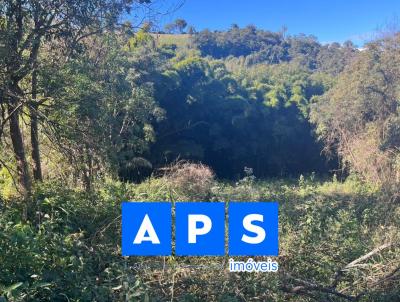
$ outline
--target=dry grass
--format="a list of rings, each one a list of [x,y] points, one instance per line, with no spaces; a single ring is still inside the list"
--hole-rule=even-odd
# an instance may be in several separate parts
[[[184,161],[179,161],[163,170],[166,172],[164,176],[171,187],[177,194],[176,195],[184,197],[187,201],[194,200],[200,200],[205,201],[210,199],[212,192],[212,188],[215,184],[215,176],[213,171],[206,165]]]
[[[177,47],[182,48],[188,47],[190,44],[190,35],[188,34],[152,34],[152,35],[156,42],[158,46],[166,45],[170,45],[175,44]]]

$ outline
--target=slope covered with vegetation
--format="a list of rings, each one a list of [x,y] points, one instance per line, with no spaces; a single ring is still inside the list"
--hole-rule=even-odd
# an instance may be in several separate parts
[[[361,52],[351,42],[322,45],[314,37],[262,30],[252,26],[241,28],[235,25],[225,31],[203,31],[177,35],[152,33],[148,25],[137,31],[130,24],[118,25],[118,18],[132,5],[131,0],[73,2],[43,1],[0,1],[0,301],[367,301],[395,301],[399,298],[400,258],[399,239],[400,125],[399,121],[400,37],[397,33],[372,42]],[[279,274],[239,274],[226,272],[226,258],[156,258],[122,257],[120,251],[120,204],[122,200],[209,201],[241,201],[278,200],[280,204],[280,233]],[[176,23],[181,32],[186,25],[181,21]],[[137,6],[150,1],[136,1]]]
[[[376,188],[368,187],[356,180],[320,182],[310,178],[302,178],[298,181],[259,181],[249,176],[235,184],[217,182],[204,178],[208,173],[196,167],[197,174],[189,173],[187,167],[162,178],[150,179],[138,185],[107,181],[90,194],[81,190],[71,189],[56,183],[41,185],[35,190],[34,197],[38,214],[28,223],[21,223],[21,207],[7,203],[2,209],[0,241],[2,273],[0,277],[1,290],[4,297],[11,301],[171,301],[304,301],[395,301],[399,296],[397,275],[400,251],[398,244],[400,237],[398,222],[400,218],[399,207],[385,199]],[[226,271],[228,264],[228,257],[120,257],[120,203],[121,199],[138,200],[168,200],[172,201],[201,200],[223,201],[236,200],[243,201],[280,200],[280,228],[279,273],[230,273]],[[193,188],[194,180],[204,185]]]

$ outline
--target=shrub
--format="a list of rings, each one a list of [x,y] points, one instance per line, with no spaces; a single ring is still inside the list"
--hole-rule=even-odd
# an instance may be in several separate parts
[[[215,184],[215,176],[213,171],[209,167],[202,164],[191,163],[184,161],[180,161],[165,169],[166,173],[164,177],[166,182],[170,184],[172,190],[178,195],[179,199],[205,201],[210,200],[212,193],[212,188]]]

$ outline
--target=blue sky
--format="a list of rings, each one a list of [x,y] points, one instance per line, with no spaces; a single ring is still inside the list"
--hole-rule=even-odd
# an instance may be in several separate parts
[[[198,30],[207,28],[212,30],[229,28],[232,23],[236,23],[241,27],[249,24],[253,24],[260,28],[276,31],[286,25],[289,34],[295,34],[302,33],[315,35],[323,43],[336,41],[343,42],[349,39],[361,46],[364,42],[370,38],[378,28],[383,28],[390,24],[397,23],[400,16],[400,0],[279,0],[235,0],[186,0],[182,7],[175,11],[175,8],[184,0],[157,0],[153,10],[166,15],[159,14],[157,20],[159,24],[165,24],[177,18],[183,18]]]

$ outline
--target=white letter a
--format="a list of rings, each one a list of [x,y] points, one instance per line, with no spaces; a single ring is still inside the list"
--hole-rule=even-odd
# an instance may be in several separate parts
[[[153,245],[154,244],[160,244],[159,238],[158,237],[150,220],[147,214],[146,214],[139,229],[135,238],[133,242],[135,244],[140,244],[144,241],[151,241]],[[146,232],[148,233],[148,236],[145,236]]]

